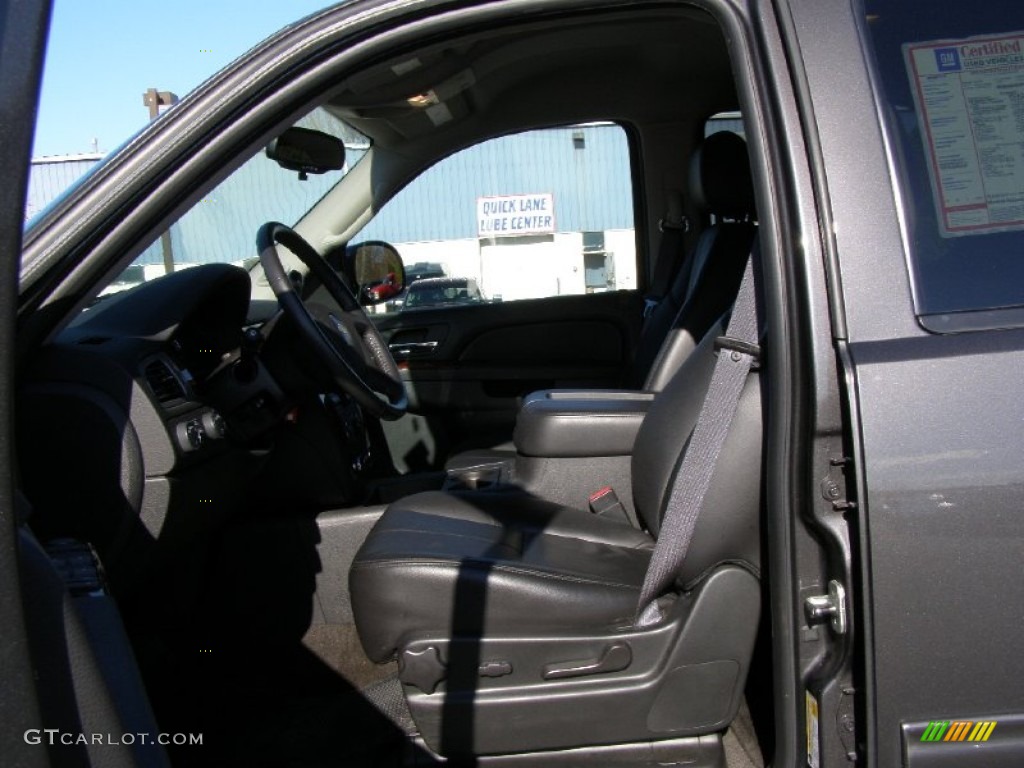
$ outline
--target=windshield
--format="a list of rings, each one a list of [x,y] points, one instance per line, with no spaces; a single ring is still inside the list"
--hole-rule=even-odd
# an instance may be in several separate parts
[[[297,123],[301,127],[317,130],[342,139],[346,148],[346,163],[343,169],[301,179],[296,172],[284,169],[260,151],[206,195],[159,237],[100,293],[101,297],[124,290],[168,273],[199,264],[226,263],[249,269],[257,262],[255,236],[259,226],[268,221],[279,221],[292,226],[353,168],[365,154],[369,146],[368,139],[322,108],[318,108]]]

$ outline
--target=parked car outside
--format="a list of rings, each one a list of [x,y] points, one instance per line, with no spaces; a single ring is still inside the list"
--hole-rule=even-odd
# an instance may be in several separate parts
[[[483,303],[484,299],[475,281],[468,278],[446,277],[420,278],[411,285],[406,292],[402,309],[408,310]]]
[[[382,302],[393,298],[399,294],[402,289],[398,283],[394,273],[389,273],[384,279],[368,286],[364,289],[368,298],[374,302]]]
[[[387,311],[398,311],[402,309],[410,286],[419,280],[431,278],[441,278],[446,276],[446,272],[441,264],[429,262],[416,262],[406,268],[404,290],[385,304],[383,308]]]
[[[412,284],[421,279],[445,277],[446,273],[442,264],[431,262],[416,262],[406,268],[406,282],[407,286]]]

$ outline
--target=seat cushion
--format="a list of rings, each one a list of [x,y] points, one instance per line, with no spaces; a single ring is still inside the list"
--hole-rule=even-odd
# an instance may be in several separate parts
[[[504,632],[516,633],[572,631],[631,624],[654,541],[631,526],[516,492],[472,493],[429,492],[404,498],[387,509],[359,551],[350,573],[350,588],[358,632],[367,655],[374,661],[386,661],[413,638],[494,635]]]

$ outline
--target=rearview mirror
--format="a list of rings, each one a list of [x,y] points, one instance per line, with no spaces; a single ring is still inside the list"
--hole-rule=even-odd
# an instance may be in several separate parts
[[[306,179],[309,173],[320,174],[333,170],[342,170],[345,165],[345,145],[340,139],[319,131],[297,127],[293,127],[286,130],[266,147],[265,155],[283,168],[299,172],[299,179]]]
[[[346,250],[346,270],[358,289],[358,297],[361,304],[368,305],[379,304],[398,296],[405,289],[405,272],[401,257],[393,245],[382,241],[369,241],[349,246]]]

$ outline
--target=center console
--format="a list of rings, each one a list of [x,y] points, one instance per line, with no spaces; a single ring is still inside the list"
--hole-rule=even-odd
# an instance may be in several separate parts
[[[477,463],[449,469],[445,488],[452,490],[486,490],[514,486],[536,496],[577,508],[586,509],[591,494],[607,485],[613,487],[629,515],[633,515],[630,465],[634,441],[656,393],[622,390],[560,390],[536,391],[525,398],[519,412],[514,433],[514,450],[485,452]]]

